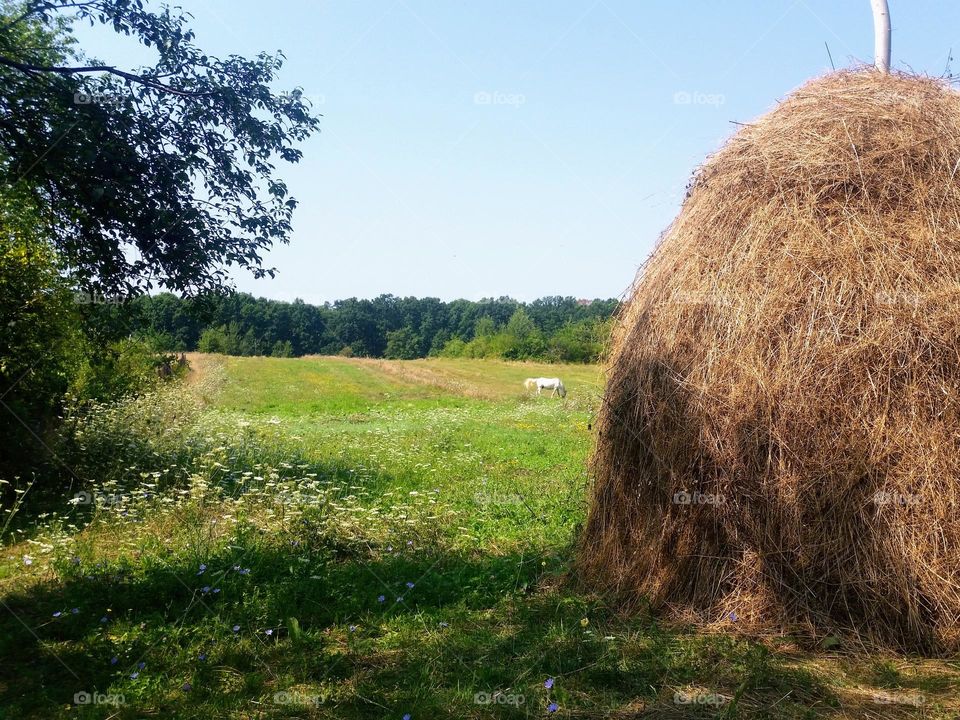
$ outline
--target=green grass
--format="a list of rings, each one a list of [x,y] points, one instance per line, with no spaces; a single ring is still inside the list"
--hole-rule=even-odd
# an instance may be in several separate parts
[[[101,498],[97,505],[65,505],[41,517],[5,546],[0,573],[0,717],[403,718],[543,717],[556,702],[556,717],[769,717],[955,717],[960,671],[949,663],[918,658],[806,653],[788,638],[748,639],[731,631],[706,633],[641,615],[624,618],[571,574],[572,542],[585,514],[586,463],[601,385],[597,368],[461,360],[381,362],[328,358],[195,358],[196,379],[155,396],[96,412],[61,454]],[[566,400],[529,397],[520,386],[525,376],[561,375],[570,391]],[[81,691],[105,693],[123,704],[75,705],[74,694]]]

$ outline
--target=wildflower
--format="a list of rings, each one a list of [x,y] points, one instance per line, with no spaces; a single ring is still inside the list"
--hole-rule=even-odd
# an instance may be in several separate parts
[[[587,618],[582,618],[580,621],[580,626],[585,627],[589,625],[589,619]]]
[[[199,571],[196,573],[198,576],[203,574],[206,570],[207,569],[207,565],[201,563],[199,567]]]
[[[99,622],[102,624],[106,624],[109,620],[108,616],[102,616]]]
[[[414,544],[412,540],[408,540],[406,544],[407,544],[408,547],[413,547]]]
[[[24,565],[29,566],[33,564],[33,559],[29,556],[23,556],[23,561]]]
[[[139,676],[139,672],[134,672],[130,674],[130,679],[137,679]]]
[[[408,713],[402,717],[402,720],[411,720],[411,715]]]
[[[188,691],[192,690],[192,684],[188,682],[184,682],[181,688],[184,691]]]
[[[354,625],[350,625],[348,628],[349,632],[355,632],[357,628],[358,627]]]
[[[547,689],[551,689],[554,685],[554,677],[553,679],[552,677],[547,679],[544,683],[544,687]]]
[[[110,663],[112,665],[116,665],[118,662],[118,657],[115,656],[111,658]]]
[[[268,636],[272,636],[274,631],[272,630],[274,629],[267,629],[264,633]]]
[[[247,575],[251,572],[249,568],[243,568],[245,569],[242,569],[238,572],[242,575]]]
[[[222,590],[219,588],[214,588],[212,592],[215,594],[219,593]]]
[[[731,611],[729,615],[730,620],[734,622],[737,620],[737,615],[735,611]]]
[[[75,607],[71,609],[71,613],[75,615],[80,613],[79,608]]]
[[[449,624],[446,622],[440,622],[439,625],[440,628],[445,628],[449,627]]]
[[[138,668],[141,669],[141,670],[145,668],[146,663],[141,661],[141,662],[138,663]]]
[[[210,586],[203,586],[205,587],[201,588],[201,592],[205,594],[210,592],[211,589]]]
[[[51,615],[55,618],[61,617],[62,613],[61,611],[57,611]]]
[[[232,629],[234,633],[235,633],[239,632],[240,628],[240,625],[234,625]]]
[[[547,706],[547,712],[549,713],[553,713],[557,711],[558,707],[557,703],[553,702]]]
[[[207,658],[207,654],[205,653],[200,653],[198,656],[198,660],[202,662],[206,660]]]
[[[378,595],[377,601],[380,603],[384,603],[385,601],[385,597],[384,595],[380,595],[379,597]]]
[[[388,545],[386,548],[387,552],[393,552],[393,547],[392,545]]]
[[[413,582],[407,582],[406,585],[407,588],[412,589],[416,586],[415,585]]]

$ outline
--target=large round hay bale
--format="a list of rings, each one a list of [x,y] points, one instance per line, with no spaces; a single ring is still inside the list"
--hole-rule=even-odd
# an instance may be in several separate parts
[[[809,82],[763,118],[742,128],[696,175],[681,212],[639,274],[612,340],[606,390],[593,462],[595,486],[580,551],[580,572],[624,598],[692,612],[709,621],[734,613],[741,623],[784,623],[815,628],[843,628],[897,647],[923,649],[953,644],[960,610],[960,203],[960,95],[938,80],[864,70],[837,73]]]

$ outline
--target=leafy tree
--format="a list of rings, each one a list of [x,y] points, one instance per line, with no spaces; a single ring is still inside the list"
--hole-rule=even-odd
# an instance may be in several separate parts
[[[393,331],[387,333],[387,340],[385,352],[385,357],[392,359],[412,359],[420,357],[420,340],[411,328],[404,327],[397,330]]]
[[[80,282],[103,292],[131,294],[157,285],[184,292],[224,287],[228,265],[247,268],[257,277],[274,273],[262,265],[262,253],[278,242],[288,242],[295,201],[275,174],[275,159],[296,163],[302,154],[295,146],[319,127],[300,91],[281,93],[270,90],[284,58],[261,53],[252,60],[233,55],[220,59],[199,50],[182,11],[169,8],[150,13],[141,0],[0,0],[0,193],[26,192],[37,211],[37,221]],[[74,21],[105,25],[153,50],[156,60],[146,67],[127,69],[85,55],[77,46],[70,31]]]
[[[0,197],[0,403],[0,436],[3,448],[0,454],[0,477],[13,474],[19,469],[36,466],[38,459],[46,457],[43,439],[58,415],[60,400],[83,361],[83,338],[80,332],[74,294],[63,278],[54,250],[35,234],[36,217],[28,205]]]
[[[288,358],[293,356],[293,350],[292,345],[289,340],[280,341],[278,340],[273,346],[271,353],[272,357]]]

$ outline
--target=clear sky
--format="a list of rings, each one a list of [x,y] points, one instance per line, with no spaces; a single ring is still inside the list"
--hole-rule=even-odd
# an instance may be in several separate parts
[[[272,0],[184,0],[178,4],[195,16],[196,44],[213,55],[282,50],[288,58],[277,89],[303,88],[323,115],[321,133],[302,146],[305,156],[298,166],[281,166],[281,173],[299,202],[291,245],[276,247],[266,260],[280,272],[274,281],[236,275],[238,288],[258,295],[315,302],[388,293],[449,299],[507,295],[526,301],[542,296],[619,297],[677,210],[692,170],[736,129],[734,123],[752,120],[807,79],[831,70],[826,43],[837,68],[872,59],[873,31],[869,0],[750,0],[650,2],[631,0]],[[959,59],[950,69],[960,73],[960,4],[954,0],[891,0],[894,67],[939,76],[947,70],[951,48]],[[123,66],[141,56],[126,38],[83,30],[78,34],[87,52]]]

